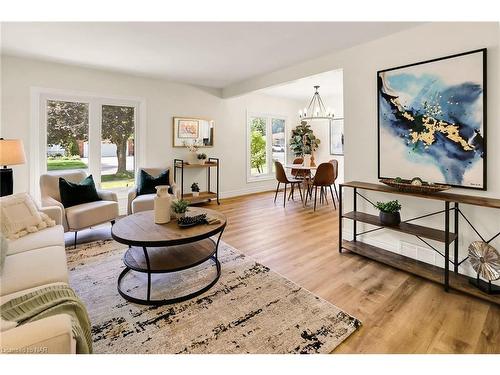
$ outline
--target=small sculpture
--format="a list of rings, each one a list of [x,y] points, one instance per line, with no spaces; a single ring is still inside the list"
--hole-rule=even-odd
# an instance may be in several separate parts
[[[491,294],[495,293],[500,293],[500,288],[491,284],[491,281],[500,279],[500,255],[494,247],[483,241],[475,241],[470,244],[468,249],[469,253],[469,260],[473,268],[477,273],[477,279],[473,281],[473,284],[477,286],[484,291]],[[480,280],[480,277],[488,281],[487,286],[484,281]]]

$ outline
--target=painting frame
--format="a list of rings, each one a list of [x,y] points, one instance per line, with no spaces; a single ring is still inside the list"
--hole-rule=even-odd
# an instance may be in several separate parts
[[[336,156],[344,156],[344,148],[345,144],[344,137],[344,118],[335,118],[329,121],[329,154]],[[334,132],[335,127],[340,127],[340,132]],[[341,121],[341,124],[336,124],[337,121]],[[338,137],[340,137],[340,141],[339,143]],[[336,148],[339,144],[341,146]],[[336,140],[336,142],[333,141]]]
[[[481,176],[482,180],[480,186],[472,186],[460,184],[448,183],[444,184],[454,187],[466,189],[486,191],[487,189],[487,131],[487,48],[482,48],[469,51],[418,62],[381,70],[376,71],[377,82],[376,86],[377,92],[376,98],[377,102],[377,166],[378,170],[377,174],[379,179],[400,177],[383,175],[381,164],[381,111],[380,88],[380,81],[381,73],[392,72],[396,70],[400,70],[426,64],[430,64],[450,59],[454,59],[474,54],[480,54],[482,59],[481,69],[482,85],[482,121],[481,125],[482,135],[482,169]],[[425,176],[417,176],[420,177],[425,179]]]
[[[190,144],[196,142],[200,148],[209,148],[214,147],[215,129],[215,121],[212,119],[199,117],[181,116],[173,116],[172,121],[172,146],[175,148],[182,148],[186,147],[186,144]],[[179,137],[180,125],[183,122],[198,122],[198,131],[192,134],[194,136],[186,137]]]

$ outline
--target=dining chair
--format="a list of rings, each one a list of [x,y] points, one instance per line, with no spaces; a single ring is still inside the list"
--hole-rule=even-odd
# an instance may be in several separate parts
[[[294,179],[296,178],[289,179],[285,172],[284,168],[281,162],[275,160],[275,170],[277,182],[278,182],[275,194],[274,202],[276,202],[277,197],[278,193],[281,183],[285,183],[283,205],[285,208],[286,202],[287,185],[290,184],[291,188],[290,196],[294,197],[293,196],[293,192],[295,184],[299,185],[298,188],[301,198],[303,201],[302,192],[300,186],[303,180]]]
[[[336,181],[338,177],[338,162],[336,159],[332,159],[328,161],[333,165],[334,169],[334,180],[333,185],[336,197],[337,197],[337,201],[339,201],[339,196],[336,187]]]
[[[294,178],[299,179],[303,178],[304,174],[304,170],[296,169],[291,169],[291,174]],[[297,165],[295,164],[300,165],[303,163],[303,158],[299,157],[298,157],[294,159],[292,164]]]
[[[320,189],[320,203],[323,202],[323,199],[328,203],[326,196],[327,196],[327,189],[329,188],[331,195],[333,201],[334,209],[336,209],[336,204],[334,198],[333,191],[331,186],[334,181],[334,168],[332,163],[326,162],[327,163],[322,163],[318,166],[315,174],[308,188],[305,199],[305,203],[307,206],[307,199],[309,195],[312,200],[312,190],[314,190],[314,211],[316,210],[317,200],[317,196],[318,186]]]

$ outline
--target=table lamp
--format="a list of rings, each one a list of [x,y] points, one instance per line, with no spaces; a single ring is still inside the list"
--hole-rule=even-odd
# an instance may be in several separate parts
[[[0,167],[2,164],[4,168],[0,168],[0,196],[9,195],[13,193],[13,176],[12,169],[6,166],[24,164],[26,161],[22,139],[6,139],[0,138]]]

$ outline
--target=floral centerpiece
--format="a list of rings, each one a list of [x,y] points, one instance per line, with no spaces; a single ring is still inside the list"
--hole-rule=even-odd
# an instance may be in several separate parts
[[[201,145],[198,141],[199,140],[196,140],[188,144],[185,140],[182,145],[187,148],[189,152],[188,157],[187,159],[189,164],[199,164],[198,160],[197,153]]]

